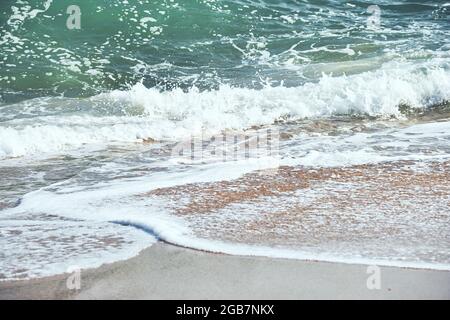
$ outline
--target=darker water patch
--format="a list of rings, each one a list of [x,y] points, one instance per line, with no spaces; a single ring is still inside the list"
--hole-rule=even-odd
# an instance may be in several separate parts
[[[159,236],[155,230],[143,224],[130,222],[128,221],[108,221],[111,223],[116,224],[127,227],[133,227],[137,229],[141,230],[155,237],[157,240],[162,241],[161,237]]]
[[[443,100],[443,101],[431,105],[426,108],[417,108],[410,105],[406,103],[401,103],[398,107],[399,111],[404,115],[411,119],[430,120],[436,120],[450,118],[450,100]]]

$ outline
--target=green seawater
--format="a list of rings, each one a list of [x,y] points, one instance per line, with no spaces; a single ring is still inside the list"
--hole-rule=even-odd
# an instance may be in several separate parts
[[[249,88],[260,88],[263,84],[295,86],[318,79],[324,72],[336,76],[374,69],[384,62],[400,57],[407,59],[426,59],[449,50],[450,7],[445,6],[446,1],[344,1],[325,0],[315,1],[235,0],[47,0],[3,0],[0,4],[0,95],[4,103],[34,97],[62,95],[70,97],[89,96],[112,89],[124,89],[140,81],[146,86],[164,89],[197,87],[204,90],[217,88],[221,84]],[[66,21],[71,18],[66,9],[71,5],[77,5],[81,11],[80,29],[69,29]],[[374,4],[378,5],[380,12],[379,29],[368,28],[368,20],[375,14],[367,9]]]

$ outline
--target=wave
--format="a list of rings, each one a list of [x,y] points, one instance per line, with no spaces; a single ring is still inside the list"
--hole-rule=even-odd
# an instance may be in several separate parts
[[[130,91],[114,91],[101,97],[122,102],[126,105],[141,106],[147,116],[161,116],[165,118],[181,120],[194,123],[197,118],[205,127],[228,129],[241,129],[256,125],[267,124],[286,117],[295,119],[325,117],[335,115],[349,115],[354,114],[372,116],[399,116],[401,112],[399,105],[406,104],[413,108],[425,108],[450,98],[450,71],[448,61],[441,64],[411,64],[394,62],[385,64],[381,69],[356,75],[336,77],[324,74],[318,82],[290,88],[281,86],[277,87],[267,86],[261,90],[223,86],[216,90],[199,91],[196,87],[186,92],[180,89],[162,92],[154,88],[149,89],[138,83]]]
[[[137,142],[147,139],[177,141],[193,135],[218,133],[223,130],[243,130],[254,126],[269,125],[281,120],[294,120],[308,118],[325,118],[335,116],[403,117],[402,111],[406,105],[413,109],[424,109],[450,99],[450,70],[446,60],[438,62],[429,62],[425,64],[397,63],[389,62],[378,70],[349,76],[333,77],[325,74],[317,83],[309,83],[296,87],[266,87],[260,90],[222,86],[217,90],[202,91],[194,87],[186,91],[179,89],[161,91],[155,88],[147,88],[140,82],[128,90],[116,90],[87,99],[67,100],[59,98],[53,104],[47,99],[28,102],[34,108],[29,109],[26,117],[9,120],[7,113],[22,108],[21,103],[10,110],[6,107],[0,107],[0,117],[6,119],[0,128],[0,158],[13,157],[49,152],[63,152],[88,144],[104,144],[118,142]],[[65,114],[54,115],[54,108],[60,108],[65,102],[73,107]],[[82,106],[77,110],[76,105]]]

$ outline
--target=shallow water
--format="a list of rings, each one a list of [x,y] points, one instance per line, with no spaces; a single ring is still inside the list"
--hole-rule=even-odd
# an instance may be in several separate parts
[[[449,5],[444,1],[422,4],[406,1],[379,1],[380,25],[368,26],[368,1],[200,1],[93,1],[78,4],[82,13],[81,30],[68,30],[66,9],[72,1],[8,1],[0,3],[0,202],[0,278],[26,278],[63,272],[72,266],[90,267],[131,256],[159,238],[183,246],[228,253],[450,269],[449,191],[446,183],[450,150],[450,39]]]

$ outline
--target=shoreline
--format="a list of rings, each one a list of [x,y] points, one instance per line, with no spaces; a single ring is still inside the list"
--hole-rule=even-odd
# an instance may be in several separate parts
[[[312,261],[218,254],[174,246],[161,241],[140,252],[140,254],[130,259],[103,265],[98,268],[81,270],[80,279],[80,290],[68,289],[66,283],[71,274],[62,274],[38,279],[0,282],[0,299],[226,299],[411,299],[450,299],[450,271],[379,266],[380,289],[368,289],[367,280],[375,273],[368,271],[367,265]]]

